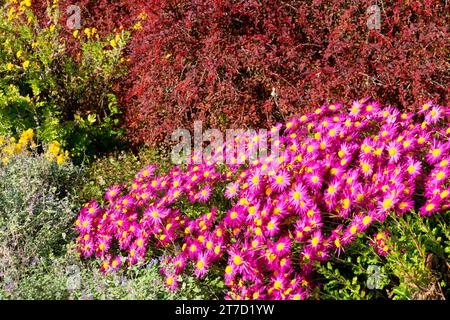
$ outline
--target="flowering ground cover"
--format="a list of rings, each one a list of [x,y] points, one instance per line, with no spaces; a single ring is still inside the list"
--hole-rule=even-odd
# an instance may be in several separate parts
[[[102,271],[109,272],[148,260],[148,254],[157,252],[164,257],[161,270],[169,287],[176,290],[180,274],[191,273],[202,279],[208,272],[221,273],[228,288],[227,299],[307,299],[315,285],[312,279],[315,262],[323,263],[332,257],[344,254],[346,248],[361,233],[367,232],[391,215],[415,214],[426,216],[443,214],[450,206],[449,108],[426,103],[418,114],[403,112],[364,99],[355,102],[348,108],[335,104],[320,107],[313,112],[272,128],[271,136],[278,137],[274,144],[280,154],[256,159],[250,165],[239,164],[238,158],[244,160],[259,145],[260,135],[236,137],[236,143],[243,138],[247,147],[242,154],[233,154],[235,163],[220,166],[216,163],[234,151],[234,145],[218,149],[210,159],[171,169],[169,173],[158,175],[154,164],[143,168],[131,183],[111,186],[106,193],[104,206],[93,200],[82,209],[76,223],[80,252],[86,257],[94,255],[100,258]],[[384,232],[374,235],[373,245],[379,255],[388,255],[390,249]],[[214,205],[214,196],[224,198]],[[185,202],[192,205],[192,210],[186,211]]]

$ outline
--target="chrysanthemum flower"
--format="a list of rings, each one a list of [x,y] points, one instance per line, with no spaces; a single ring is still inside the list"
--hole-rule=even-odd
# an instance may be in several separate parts
[[[108,189],[105,195],[105,199],[109,201],[113,201],[120,193],[121,189],[119,185],[115,185],[109,188]]]
[[[278,233],[280,229],[279,228],[279,221],[275,216],[271,218],[270,219],[267,223],[265,230],[265,232],[267,235],[272,237]]]
[[[439,210],[440,207],[436,201],[437,200],[431,200],[433,201],[428,201],[420,208],[419,213],[419,214],[429,216],[433,213]]]
[[[243,211],[236,208],[232,208],[232,209],[228,211],[227,215],[224,220],[225,225],[226,225],[230,227],[235,227],[240,226],[241,223],[243,218]]]
[[[174,274],[167,274],[165,278],[165,283],[170,290],[175,292],[178,286],[177,276]]]
[[[87,216],[80,215],[77,219],[75,223],[75,228],[82,234],[88,233],[91,230],[92,226],[92,222],[93,222],[91,217]]]
[[[448,148],[448,143],[446,144],[442,143],[442,142],[435,139],[434,139],[431,144],[426,156],[427,160],[430,164],[434,164],[438,162],[442,159],[442,157],[447,150]]]
[[[408,157],[404,167],[408,173],[410,175],[414,178],[418,176],[421,172],[421,164],[419,161],[415,161],[412,157]]]
[[[440,119],[442,119],[443,114],[443,110],[438,106],[433,106],[430,110],[429,108],[429,112],[426,112],[425,119],[426,122],[429,123],[433,124],[437,123]]]
[[[209,185],[205,185],[204,187],[200,189],[197,195],[200,202],[207,202],[209,199],[211,195],[212,191],[211,192],[211,188]]]
[[[383,221],[388,214],[402,214],[413,209],[418,194],[427,200],[418,213],[428,215],[447,210],[450,206],[450,174],[449,143],[450,128],[441,119],[449,115],[448,109],[430,104],[422,111],[423,117],[417,117],[415,113],[401,112],[393,107],[383,108],[367,99],[354,102],[349,113],[337,105],[321,106],[316,112],[274,127],[274,132],[267,137],[257,137],[253,134],[236,137],[232,144],[224,144],[223,149],[229,156],[240,143],[246,147],[233,156],[235,162],[217,167],[213,156],[201,160],[201,154],[184,169],[176,167],[167,174],[155,175],[153,167],[142,169],[129,188],[112,186],[104,197],[109,201],[103,207],[93,200],[82,209],[75,223],[78,233],[77,244],[82,255],[87,257],[94,254],[103,259],[102,271],[114,270],[112,254],[116,257],[127,254],[127,264],[131,265],[144,260],[150,249],[155,252],[171,252],[161,262],[168,286],[177,287],[176,274],[191,272],[201,277],[211,267],[228,258],[224,274],[229,296],[238,299],[256,299],[262,297],[269,299],[307,298],[311,290],[310,276],[314,270],[315,263],[321,263],[340,253],[375,221]],[[204,205],[193,211],[186,206],[208,201],[212,192],[226,186],[225,197],[232,201],[227,206],[204,210]],[[241,165],[240,160],[249,158],[249,154],[262,139],[276,148],[273,152],[251,160],[247,165]],[[373,244],[378,254],[385,255],[391,250],[388,237],[378,234]],[[330,228],[328,216],[336,225],[329,236],[325,236]],[[177,200],[184,194],[188,203],[182,202],[182,210]],[[184,268],[187,264],[195,268]]]
[[[195,272],[194,272],[197,277],[200,278],[204,277],[206,275],[208,267],[208,263],[207,256],[204,254],[200,254],[197,259],[197,261],[195,264]]]
[[[400,160],[401,152],[401,147],[397,142],[393,141],[387,145],[387,151],[389,159],[389,161],[393,162],[394,163],[398,162],[399,158]]]
[[[281,238],[276,242],[275,242],[273,246],[273,250],[279,258],[280,257],[290,251],[291,242],[289,238],[285,237],[282,238]]]
[[[315,231],[317,232],[314,232],[309,242],[312,248],[314,248],[315,251],[322,242],[322,235],[320,231]]]
[[[272,177],[270,187],[275,190],[280,191],[284,190],[284,189],[290,185],[290,176],[286,171],[280,170],[277,174]]]
[[[163,209],[156,206],[149,206],[144,213],[144,217],[146,217],[151,226],[159,225],[162,223],[162,219],[163,219],[167,216],[169,212],[167,209]]]
[[[179,273],[185,268],[186,264],[186,259],[184,255],[178,255],[173,259],[172,264],[174,268],[175,273]]]
[[[226,188],[225,196],[229,199],[231,199],[235,197],[238,193],[239,189],[239,183],[237,182],[233,182],[235,183],[230,183]]]

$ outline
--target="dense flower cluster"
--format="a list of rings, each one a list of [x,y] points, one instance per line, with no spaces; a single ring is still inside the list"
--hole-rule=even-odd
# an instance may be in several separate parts
[[[30,155],[34,149],[35,151],[37,146],[34,140],[35,134],[34,129],[29,129],[22,132],[18,140],[12,136],[0,136],[0,152],[1,164],[6,165],[11,157],[19,155]],[[50,161],[55,162],[59,165],[61,165],[68,159],[69,155],[68,151],[64,150],[59,142],[54,141],[48,145],[47,150],[45,154],[46,158]]]
[[[29,148],[35,148],[35,143],[33,142],[34,132],[31,128],[22,133],[18,141],[14,137],[0,136],[0,154],[2,162],[4,165],[8,163],[10,157],[16,155],[25,153]]]
[[[246,164],[247,154],[256,148],[264,138],[259,135],[237,137],[235,143],[246,141],[246,152],[234,155],[230,165],[216,165],[218,161],[231,154],[234,146],[227,145],[199,164],[193,163],[184,168],[176,167],[166,174],[156,175],[156,166],[150,165],[139,172],[129,188],[124,185],[110,187],[105,196],[108,203],[104,206],[93,200],[82,209],[76,222],[76,227],[80,235],[77,240],[81,253],[86,257],[93,255],[101,258],[103,271],[107,272],[145,260],[150,251],[163,250],[163,271],[168,287],[175,289],[183,272],[192,272],[200,278],[209,272],[221,272],[229,289],[227,297],[233,299],[303,299],[308,297],[314,285],[311,278],[315,263],[320,263],[342,252],[346,246],[373,224],[384,220],[388,214],[401,214],[413,210],[428,216],[450,208],[450,143],[449,108],[426,103],[418,113],[404,113],[392,107],[381,107],[376,103],[364,99],[355,102],[347,109],[338,104],[323,106],[313,112],[272,128],[269,139],[275,147],[268,156],[259,158]],[[192,217],[181,209],[181,202],[209,204],[213,195],[222,191],[227,200],[218,206]],[[386,254],[389,249],[384,242],[387,234],[382,234],[375,239],[379,254]]]

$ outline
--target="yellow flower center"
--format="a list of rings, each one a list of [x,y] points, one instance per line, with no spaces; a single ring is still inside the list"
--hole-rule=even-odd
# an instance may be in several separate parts
[[[203,269],[204,267],[204,262],[201,260],[200,259],[197,263],[197,269]]]
[[[239,255],[235,255],[233,258],[233,260],[234,264],[239,265],[241,265],[243,261],[242,260],[240,256]]]

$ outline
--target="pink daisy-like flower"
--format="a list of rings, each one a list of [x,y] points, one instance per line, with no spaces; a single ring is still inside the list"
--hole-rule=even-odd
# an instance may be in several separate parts
[[[438,140],[434,139],[431,144],[427,153],[426,158],[429,163],[434,164],[440,161],[447,150],[448,148],[448,144],[445,144]]]
[[[145,210],[144,215],[147,219],[145,220],[149,222],[151,226],[160,225],[163,219],[168,215],[168,211],[167,209],[163,209],[156,206],[150,206]]]
[[[286,282],[286,278],[280,274],[272,279],[272,288],[276,291],[281,291],[285,290],[287,284]]]
[[[109,250],[111,241],[111,237],[107,235],[104,236],[100,237],[99,237],[98,241],[96,244],[96,250],[95,248],[96,256],[98,257],[102,256]]]
[[[314,250],[317,250],[318,247],[322,242],[323,241],[322,234],[320,231],[315,231],[312,236],[309,242],[311,246]]]
[[[200,202],[207,202],[209,199],[212,193],[210,185],[205,185],[204,187],[200,189],[197,195]]]
[[[202,244],[196,240],[191,240],[187,242],[187,246],[186,248],[188,256],[192,259],[199,256],[201,253]]]
[[[224,276],[225,284],[227,284],[227,285],[231,283],[231,281],[233,281],[236,274],[236,269],[235,265],[231,263],[226,266],[224,272]]]
[[[429,200],[420,208],[419,213],[421,215],[431,216],[432,214],[433,213],[440,210],[440,207],[436,200]]]
[[[361,111],[362,111],[363,105],[363,104],[358,101],[354,101],[350,109],[350,111],[349,115],[354,117],[358,116]]]
[[[281,191],[287,188],[290,184],[290,176],[286,171],[282,170],[280,170],[279,172],[272,177],[270,187],[271,185],[271,188],[277,191]]]
[[[380,202],[379,200],[379,213],[380,213],[382,217],[381,220],[384,220],[384,218],[388,211],[389,211],[394,207],[397,202],[397,200],[395,196],[393,195],[386,195],[386,197],[382,198]]]
[[[172,291],[176,291],[178,287],[178,282],[176,274],[175,274],[169,273],[171,274],[167,274],[164,281],[167,287]]]
[[[262,174],[260,170],[256,170],[249,178],[249,182],[251,190],[255,192],[257,192],[261,187],[263,183],[262,178],[263,180]]]
[[[175,257],[172,262],[174,269],[175,273],[180,273],[185,268],[186,264],[186,257],[183,255],[179,255]]]
[[[83,237],[84,240],[81,243],[81,252],[84,257],[88,257],[92,255],[93,254],[95,249],[94,242],[92,241],[93,237],[87,234],[86,233]],[[84,239],[88,236],[88,240]]]
[[[283,237],[273,244],[273,250],[276,254],[279,258],[290,251],[291,244],[291,240],[290,239],[286,237]]]
[[[363,160],[365,161],[360,161],[360,168],[363,175],[367,177],[368,176],[372,175],[373,171],[373,166],[372,162],[368,160]]]
[[[243,215],[242,210],[237,209],[237,208],[234,207],[228,211],[227,215],[224,220],[225,225],[231,227],[236,227],[240,226],[243,218],[244,218]]]
[[[274,211],[272,211],[275,216],[283,217],[284,216],[289,213],[288,212],[287,204],[284,200],[283,197],[280,197],[280,198],[275,201],[274,200],[273,210]]]
[[[239,183],[237,182],[232,183],[228,184],[226,188],[225,195],[228,199],[231,199],[238,195],[239,187]]]
[[[275,217],[271,217],[266,226],[265,231],[266,234],[271,237],[275,235],[279,232],[279,220]]]
[[[299,183],[294,186],[294,188],[290,191],[289,196],[289,204],[293,206],[293,207],[297,209],[301,207],[301,202],[305,203],[310,201],[310,200],[307,193],[307,189],[303,184]]]
[[[314,189],[320,189],[322,186],[323,179],[321,175],[318,173],[314,171],[311,173],[307,173],[309,174],[305,175],[305,184]]]
[[[75,228],[82,234],[87,233],[91,230],[92,226],[92,222],[93,222],[91,217],[82,215],[80,213],[80,215],[76,221],[75,224]]]
[[[200,254],[197,259],[196,263],[195,264],[195,269],[194,274],[199,278],[201,278],[205,276],[207,272],[209,262],[205,254]]]
[[[414,178],[418,176],[421,172],[421,168],[422,168],[421,162],[417,161],[415,161],[412,157],[408,157],[406,161],[404,166],[402,171],[405,171]]]
[[[112,260],[110,263],[110,269],[113,271],[118,270],[122,265],[122,257],[118,256],[113,259]]]
[[[427,123],[434,124],[436,123],[446,115],[443,114],[443,110],[438,106],[434,106],[426,113],[425,118],[425,120]]]
[[[119,185],[115,185],[109,188],[108,189],[105,195],[105,199],[109,201],[113,201],[120,193],[121,189]]]
[[[154,174],[156,167],[155,165],[148,165],[147,167],[142,170],[137,174],[137,178],[142,178],[147,179],[151,177]]]
[[[400,158],[401,154],[401,145],[400,145],[396,142],[392,141],[394,142],[390,142],[387,146],[387,150],[388,156],[390,162],[397,163]]]
[[[395,212],[399,215],[401,215],[409,211],[414,208],[414,201],[410,199],[402,199],[404,200],[400,200],[396,205],[396,209]]]
[[[101,210],[99,204],[95,201],[91,201],[86,205],[85,205],[80,213],[80,214],[84,214],[93,217],[97,216],[97,215]]]

